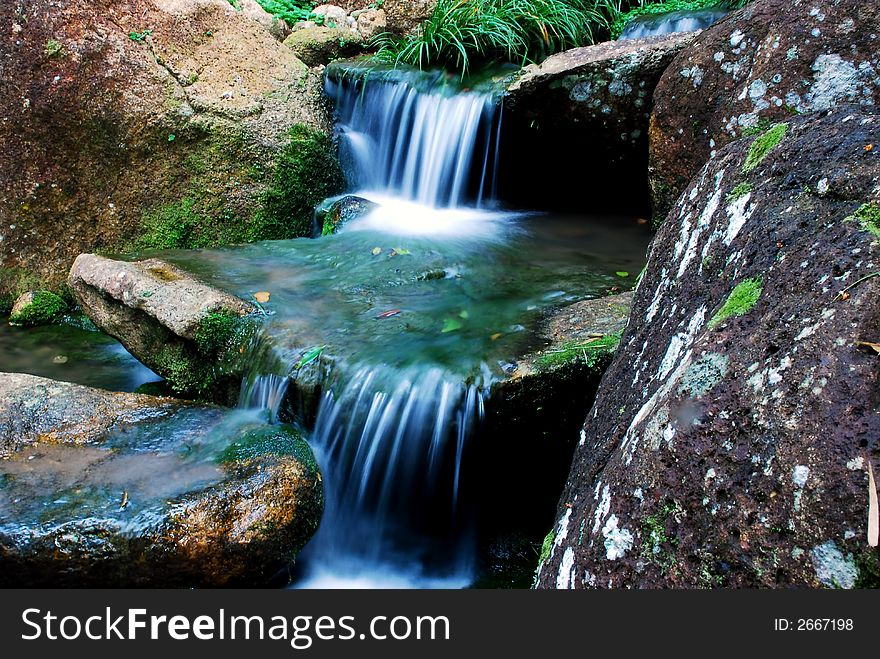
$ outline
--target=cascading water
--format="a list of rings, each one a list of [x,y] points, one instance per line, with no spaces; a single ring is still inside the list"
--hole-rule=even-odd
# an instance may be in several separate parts
[[[404,199],[435,208],[454,208],[470,203],[478,207],[494,196],[495,168],[501,112],[497,94],[491,92],[459,91],[447,84],[442,73],[428,74],[413,78],[391,72],[377,73],[347,69],[342,72],[332,69],[326,80],[325,92],[335,102],[338,119],[337,129],[341,138],[340,156],[352,187]]]
[[[705,29],[725,16],[728,12],[719,8],[708,8],[699,10],[686,10],[650,15],[645,15],[634,18],[626,26],[620,36],[620,40],[636,39]]]
[[[322,397],[312,441],[325,470],[326,508],[320,529],[304,555],[311,567],[301,586],[466,586],[472,578],[474,563],[467,518],[458,507],[462,471],[468,438],[482,417],[484,405],[481,388],[431,362],[400,368],[379,364],[359,367],[351,377],[344,376]],[[386,230],[402,219],[408,233],[436,230],[438,216],[460,228],[462,220],[478,222],[479,206],[492,198],[500,113],[495,94],[472,92],[451,94],[438,85],[442,78],[418,79],[335,72],[327,77],[326,92],[336,102],[342,159],[349,181],[361,196],[379,201],[385,212],[376,212],[372,227]],[[404,213],[387,212],[404,206]],[[469,203],[470,210],[455,213]]]

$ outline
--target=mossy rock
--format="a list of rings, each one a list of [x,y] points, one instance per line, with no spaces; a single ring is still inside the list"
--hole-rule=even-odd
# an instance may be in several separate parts
[[[9,318],[10,324],[24,326],[36,326],[56,323],[62,320],[67,309],[67,305],[62,298],[52,292],[40,290],[25,293],[16,300]]]
[[[368,214],[379,205],[364,198],[352,195],[347,195],[340,198],[330,198],[320,205],[315,212],[315,221],[321,236],[328,236],[336,233],[346,224],[353,220]]]

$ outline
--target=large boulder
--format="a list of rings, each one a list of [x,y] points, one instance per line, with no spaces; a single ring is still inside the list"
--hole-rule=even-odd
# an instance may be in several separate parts
[[[275,226],[294,219],[261,216],[265,195],[291,184],[277,165],[311,153],[300,174],[302,188],[322,187],[328,160],[314,157],[314,150],[330,154],[329,118],[322,99],[321,80],[261,26],[223,0],[36,0],[0,3],[0,21],[5,27],[0,38],[0,141],[4,145],[0,159],[0,239],[0,294],[5,307],[21,292],[60,285],[76,254],[97,249],[120,250],[136,247],[191,247],[296,235],[298,229]],[[296,125],[313,139],[292,139],[289,132]],[[339,190],[318,191],[314,203]],[[310,229],[310,214],[305,215],[303,228]]]
[[[419,26],[431,16],[437,4],[437,0],[386,0],[381,6],[385,13],[387,30],[391,33],[400,36],[411,34],[418,30]]]
[[[364,38],[356,29],[345,27],[316,26],[303,29],[296,30],[285,39],[284,45],[291,49],[300,60],[313,67],[327,64],[334,60],[356,56],[363,51]]]
[[[586,422],[538,575],[538,587],[674,587],[877,586],[880,575],[876,550],[868,546],[868,465],[880,466],[880,416],[876,397],[880,316],[880,279],[875,277],[880,249],[880,153],[880,116],[852,107],[826,114],[795,118],[757,137],[737,140],[718,152],[680,198],[655,239],[624,338]]]
[[[26,375],[0,373],[0,582],[5,586],[119,587],[130,586],[173,587],[267,585],[289,564],[317,527],[323,505],[322,482],[309,447],[291,428],[267,425],[213,408],[191,406],[172,400],[132,394],[118,394]]]
[[[174,266],[157,259],[134,262],[117,261],[91,254],[77,256],[67,281],[76,300],[90,320],[99,328],[119,340],[131,354],[164,378],[176,393],[204,398],[231,405],[237,398],[241,377],[248,370],[255,320],[245,317],[258,309],[255,305],[206,284]]]
[[[880,102],[880,50],[876,41],[880,28],[880,5],[852,0],[819,0],[805,4],[797,0],[756,0],[705,31],[672,62],[655,90],[650,132],[650,176],[655,222],[663,219],[685,187],[712,155],[731,141],[765,127],[768,122],[781,121],[798,114],[827,110],[841,104],[854,103],[868,106]]]
[[[509,144],[502,145],[504,174],[500,179],[510,188],[503,194],[527,205],[539,202],[522,196],[530,191],[555,189],[550,203],[555,204],[566,198],[583,207],[583,195],[596,195],[592,207],[604,199],[612,201],[619,213],[622,199],[624,205],[639,197],[647,208],[648,189],[643,182],[648,156],[648,131],[652,94],[665,69],[680,51],[693,41],[695,32],[627,41],[609,42],[565,51],[551,56],[541,63],[526,66],[507,88],[504,100],[504,135]],[[553,148],[554,158],[546,158],[547,150]],[[544,163],[540,169],[530,165],[537,161]],[[615,190],[626,190],[626,194],[615,194]]]

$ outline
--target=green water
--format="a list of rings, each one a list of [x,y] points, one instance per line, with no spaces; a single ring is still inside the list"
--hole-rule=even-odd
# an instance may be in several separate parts
[[[157,375],[143,365],[127,352],[115,339],[100,332],[84,330],[70,325],[56,325],[30,328],[12,327],[4,317],[0,322],[0,371],[23,373],[116,391],[132,391],[142,384],[160,379]]]
[[[384,365],[400,368],[418,364],[433,364],[466,377],[485,364],[496,374],[535,345],[534,332],[543,311],[612,291],[630,289],[643,266],[650,233],[633,219],[592,217],[524,216],[492,216],[491,225],[425,236],[365,227],[322,238],[269,242],[227,249],[159,254],[213,284],[249,300],[258,292],[269,292],[264,329],[273,340],[284,364],[294,365],[310,347],[325,346],[325,354],[343,363]]]

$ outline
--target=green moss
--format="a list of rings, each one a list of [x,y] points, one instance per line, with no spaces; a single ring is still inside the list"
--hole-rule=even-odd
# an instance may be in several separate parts
[[[160,380],[158,381],[146,382],[137,387],[134,391],[134,393],[158,397],[168,396],[172,396],[174,393],[168,384],[165,380]]]
[[[677,561],[675,551],[679,545],[678,539],[668,530],[673,523],[677,522],[683,511],[675,502],[664,504],[660,510],[653,514],[645,517],[642,526],[642,554],[644,558],[658,565],[664,574],[673,569]]]
[[[755,139],[750,146],[747,156],[742,168],[743,173],[749,173],[754,170],[781,141],[787,133],[789,126],[785,123],[779,123],[774,125]]]
[[[31,302],[11,316],[9,320],[11,324],[26,326],[34,326],[57,323],[61,321],[67,309],[66,303],[57,294],[42,290],[35,293]]]
[[[545,562],[550,554],[555,538],[555,530],[551,529],[547,534],[543,540],[538,561],[539,566]]]
[[[758,301],[763,290],[763,280],[761,276],[741,281],[732,291],[723,305],[707,324],[710,329],[732,317],[741,317],[750,311]]]
[[[0,311],[6,312],[11,309],[16,299],[23,293],[33,290],[38,290],[43,288],[43,282],[39,277],[22,268],[0,268]]]
[[[751,183],[741,182],[727,195],[726,199],[727,203],[732,203],[749,193],[754,189]]]
[[[311,470],[318,470],[317,464],[310,447],[297,430],[290,425],[274,425],[262,427],[248,432],[227,447],[218,457],[217,461],[222,464],[245,461],[268,455],[281,456],[292,456],[307,468]]]
[[[755,125],[746,127],[740,131],[740,136],[744,137],[751,136],[756,136],[765,132],[773,126],[772,122],[764,116],[758,119]]]
[[[328,137],[303,125],[296,125],[291,129],[289,143],[277,160],[269,188],[263,196],[263,205],[249,232],[250,240],[281,239],[310,235],[313,210],[322,200],[340,193],[344,186],[344,179],[338,162],[333,153],[332,145]]]
[[[868,232],[880,239],[880,205],[874,202],[868,202],[859,207],[850,218],[859,222],[863,230]]]
[[[64,49],[61,43],[54,39],[48,39],[44,48],[44,52],[47,57],[53,57],[58,56],[62,54]]]
[[[597,369],[607,364],[614,352],[621,338],[621,334],[609,334],[596,339],[585,341],[569,341],[543,355],[538,359],[537,363],[540,368],[553,368],[568,364],[576,364],[582,361],[591,369]]]
[[[180,344],[167,344],[156,356],[156,371],[162,374],[174,394],[185,395],[206,396],[213,388],[216,380],[212,366],[204,361]]]
[[[233,312],[226,310],[208,313],[201,322],[195,333],[195,340],[200,352],[206,356],[215,355],[227,349],[234,340],[239,337],[241,325],[244,321],[240,316]]]
[[[205,218],[195,211],[196,201],[191,197],[187,197],[178,201],[152,211],[145,215],[142,225],[143,233],[137,246],[144,249],[181,249],[198,247],[195,234]]]

